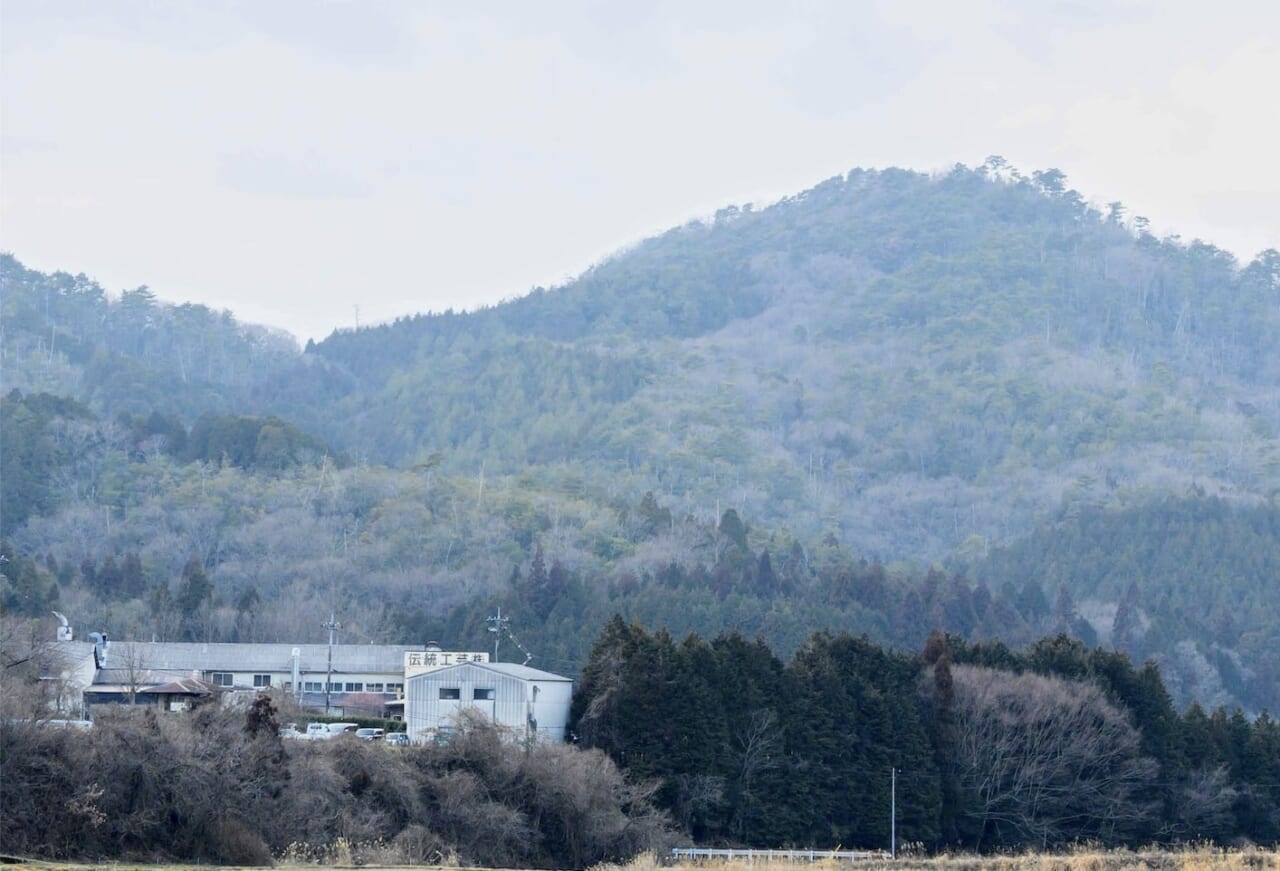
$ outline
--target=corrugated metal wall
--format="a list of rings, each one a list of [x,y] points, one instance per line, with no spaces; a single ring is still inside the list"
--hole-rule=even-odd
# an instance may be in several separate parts
[[[562,740],[571,684],[567,682],[528,681],[471,665],[464,665],[415,676],[407,682],[405,715],[409,734],[412,740],[428,740],[427,732],[453,726],[462,709],[474,708],[495,722],[523,734],[527,728],[530,712],[537,719],[539,736],[543,740]],[[476,700],[475,690],[494,690],[493,700]],[[441,699],[440,689],[457,689],[459,699]],[[539,686],[538,699],[534,701],[533,686]]]

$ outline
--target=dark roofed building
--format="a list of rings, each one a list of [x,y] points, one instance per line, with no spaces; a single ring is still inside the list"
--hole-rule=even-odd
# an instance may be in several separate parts
[[[213,698],[218,690],[198,678],[177,676],[170,672],[155,670],[141,670],[129,668],[109,668],[99,670],[92,684],[84,690],[85,706],[104,705],[133,705],[154,706],[165,711],[184,711]]]

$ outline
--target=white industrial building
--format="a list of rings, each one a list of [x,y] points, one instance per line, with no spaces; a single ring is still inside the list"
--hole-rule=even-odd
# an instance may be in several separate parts
[[[274,689],[293,695],[304,707],[373,716],[401,713],[406,676],[462,662],[487,662],[489,654],[480,652],[453,652],[413,645],[314,644],[145,642],[75,642],[62,630],[50,658],[57,670],[44,679],[58,682],[57,711],[67,716],[84,716],[86,705],[133,703],[141,696],[150,701],[156,690],[176,682],[195,680],[217,692],[251,692]]]
[[[46,659],[45,670],[39,678],[50,691],[48,695],[51,712],[60,718],[79,719],[85,717],[85,706],[84,691],[93,681],[97,670],[94,655],[95,645],[91,642],[78,642],[67,639],[59,642],[56,647],[42,651]]]
[[[407,677],[405,699],[406,729],[412,741],[423,742],[448,738],[464,711],[472,711],[511,731],[516,738],[552,742],[564,741],[572,694],[572,679],[515,663],[469,663],[447,666]]]
[[[464,709],[475,711],[524,739],[563,741],[572,693],[572,679],[515,663],[490,663],[487,651],[445,651],[436,645],[386,645],[164,642],[111,641],[94,633],[97,643],[76,642],[62,616],[56,647],[58,667],[47,679],[60,681],[56,709],[66,716],[84,716],[91,705],[155,703],[167,710],[185,710],[197,694],[201,697],[273,689],[292,694],[304,707],[348,714],[404,716],[412,738],[423,741],[447,735]]]
[[[131,672],[147,683],[195,678],[222,691],[282,690],[295,696],[305,708],[360,709],[374,715],[382,713],[387,704],[404,696],[404,663],[409,653],[421,653],[421,646],[336,644],[331,648],[324,644],[125,642],[113,641],[103,656],[103,667],[94,684],[118,684],[120,673]]]

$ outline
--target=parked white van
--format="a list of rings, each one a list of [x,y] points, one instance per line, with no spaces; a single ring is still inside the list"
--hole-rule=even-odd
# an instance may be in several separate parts
[[[356,732],[360,726],[355,723],[313,723],[307,725],[306,738],[312,740],[323,740],[333,738],[343,734]]]

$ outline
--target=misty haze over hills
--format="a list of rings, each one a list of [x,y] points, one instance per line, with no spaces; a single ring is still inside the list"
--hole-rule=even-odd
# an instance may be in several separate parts
[[[1268,250],[1246,265],[1206,242],[1155,238],[1117,202],[1099,210],[1082,201],[1055,169],[1024,176],[997,159],[942,174],[855,170],[765,208],[733,207],[633,246],[568,283],[474,312],[407,316],[384,326],[338,332],[300,352],[293,340],[194,305],[162,305],[145,288],[111,299],[87,277],[27,271],[14,256],[3,257],[4,535],[29,574],[10,573],[5,608],[36,613],[56,596],[61,610],[135,636],[306,639],[335,607],[358,638],[414,641],[425,624],[461,642],[483,631],[483,609],[502,601],[518,608],[544,656],[580,664],[592,630],[613,610],[699,632],[736,625],[788,647],[817,625],[834,625],[902,646],[919,646],[932,623],[964,635],[1021,641],[1058,628],[1161,661],[1179,698],[1277,705],[1280,637],[1275,581],[1280,560],[1280,254]]]

